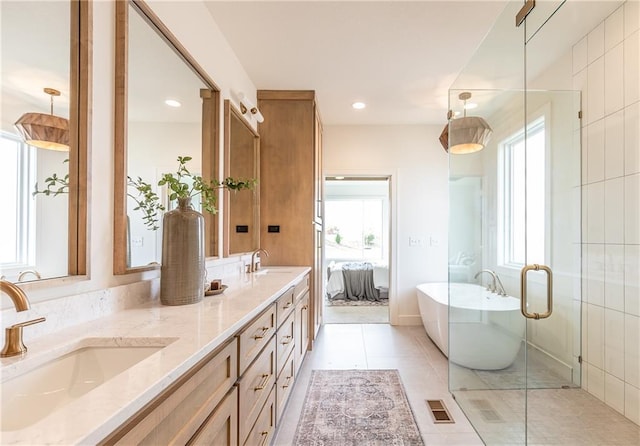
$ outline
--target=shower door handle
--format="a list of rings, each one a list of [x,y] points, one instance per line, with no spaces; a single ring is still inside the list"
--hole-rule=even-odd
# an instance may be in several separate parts
[[[553,276],[552,271],[548,266],[542,265],[535,264],[531,265],[527,265],[521,269],[521,312],[526,318],[533,319],[542,319],[547,318],[552,314],[553,308]],[[543,313],[529,313],[527,310],[527,282],[526,275],[530,270],[537,271],[543,270],[547,275],[547,310]]]

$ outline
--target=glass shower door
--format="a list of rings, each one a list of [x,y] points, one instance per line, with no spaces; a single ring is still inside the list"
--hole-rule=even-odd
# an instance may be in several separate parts
[[[532,30],[528,19],[523,25],[528,36],[524,44],[525,64],[525,120],[528,124],[525,141],[527,162],[526,167],[527,250],[526,264],[521,273],[522,305],[526,319],[527,371],[527,443],[561,443],[562,439],[577,438],[569,416],[580,405],[581,365],[581,172],[580,135],[581,97],[578,91],[557,91],[559,79],[545,75],[545,61],[549,56],[549,49],[559,45],[557,35],[570,20],[568,7],[553,10],[542,26]]]
[[[485,444],[561,443],[567,432],[561,422],[565,394],[580,386],[581,304],[581,229],[579,92],[555,91],[554,78],[544,74],[545,60],[554,44],[545,34],[546,27],[553,26],[562,2],[558,2],[546,15],[537,12],[534,29],[516,28],[513,19],[523,2],[513,2],[508,5],[504,13],[450,93],[449,103],[453,119],[475,116],[484,118],[492,130],[491,139],[481,151],[463,155],[450,154],[449,289],[449,388]],[[468,89],[477,84],[492,85],[492,89]],[[471,184],[477,189],[475,195],[463,186]],[[497,54],[492,62],[488,63],[488,54]]]

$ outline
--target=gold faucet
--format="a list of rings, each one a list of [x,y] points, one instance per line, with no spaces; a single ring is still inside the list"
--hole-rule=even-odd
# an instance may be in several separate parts
[[[31,274],[33,275],[39,280],[42,278],[40,273],[36,270],[31,269],[20,272],[18,278],[18,282],[21,282],[27,275]]]
[[[8,357],[20,355],[24,355],[27,349],[22,340],[22,327],[31,325],[45,321],[44,316],[33,320],[15,324],[5,329],[5,344],[0,354],[0,357]],[[30,307],[30,304],[26,295],[23,290],[11,282],[4,280],[0,280],[0,291],[8,295],[11,299],[17,312],[27,311]]]
[[[262,248],[259,248],[253,252],[251,258],[250,271],[248,272],[253,272],[257,271],[260,267],[260,261],[256,262],[255,259],[256,256],[260,257],[258,253],[263,252],[269,258],[269,254],[267,250]]]

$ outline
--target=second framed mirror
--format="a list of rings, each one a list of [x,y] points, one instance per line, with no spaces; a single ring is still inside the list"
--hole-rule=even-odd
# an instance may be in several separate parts
[[[114,273],[119,274],[159,268],[162,252],[162,212],[145,213],[141,203],[150,201],[147,192],[155,194],[166,211],[175,206],[170,202],[168,188],[157,185],[163,174],[177,172],[179,157],[188,157],[186,167],[192,175],[200,176],[207,181],[218,178],[218,165],[219,89],[204,71],[154,13],[145,2],[138,0],[121,0],[116,2],[116,127],[114,221]],[[210,258],[219,256],[217,216],[203,211],[205,219],[205,255]],[[143,195],[139,188],[143,183],[149,186]],[[194,209],[201,211],[198,200],[193,200]]]
[[[259,248],[259,135],[245,120],[237,109],[228,100],[224,100],[224,159],[225,177],[231,177],[239,179],[258,179],[257,186],[252,190],[239,193],[234,191],[225,191],[224,218],[224,234],[223,251],[225,257],[251,252]]]

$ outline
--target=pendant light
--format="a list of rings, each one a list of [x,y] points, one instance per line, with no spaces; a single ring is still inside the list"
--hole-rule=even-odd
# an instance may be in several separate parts
[[[53,106],[54,96],[60,96],[60,91],[50,88],[44,88],[44,92],[50,96],[50,114],[36,113],[25,113],[16,121],[15,126],[26,143],[35,147],[49,150],[62,151],[69,151],[69,123],[67,119],[53,115]]]
[[[480,117],[466,117],[467,104],[467,100],[471,98],[471,92],[464,92],[459,94],[459,99],[463,101],[463,118],[453,119],[450,111],[448,115],[449,122],[444,128],[439,138],[440,141],[446,151],[452,154],[464,154],[473,153],[482,150],[488,143],[492,134],[492,130],[486,121]]]

